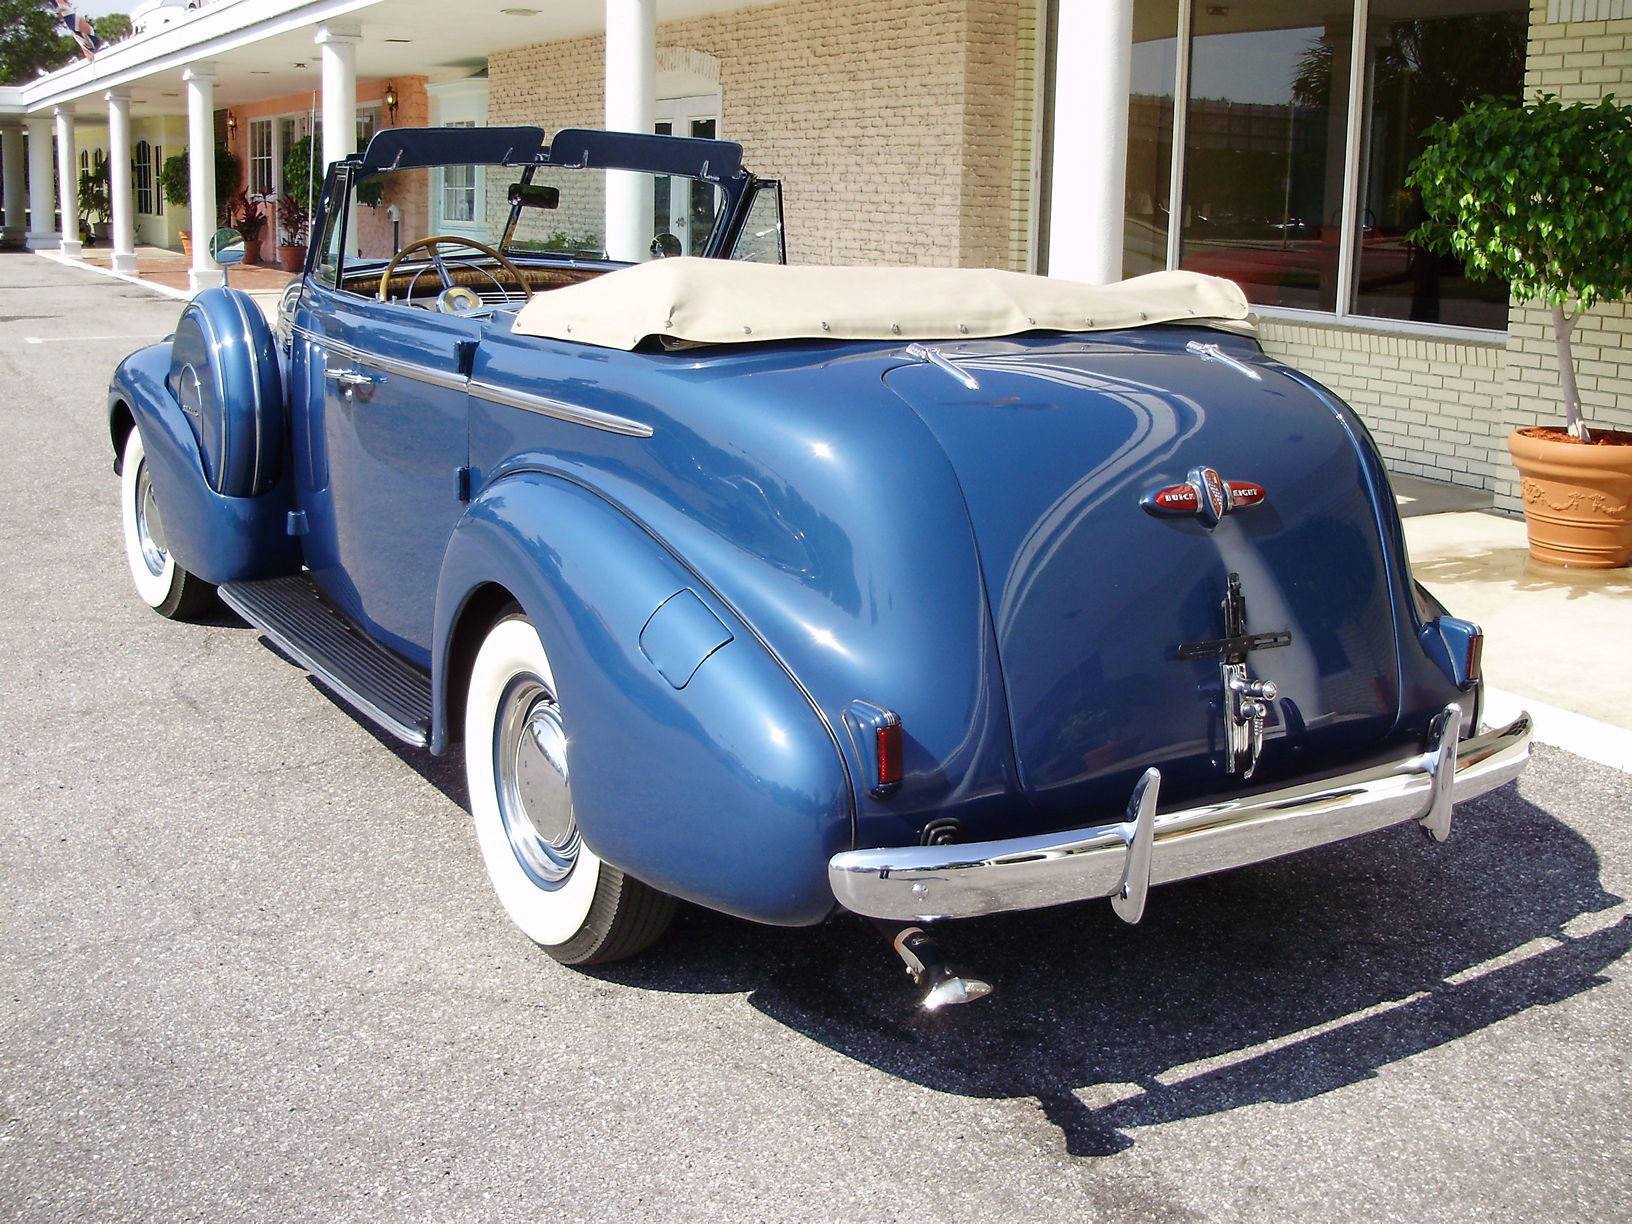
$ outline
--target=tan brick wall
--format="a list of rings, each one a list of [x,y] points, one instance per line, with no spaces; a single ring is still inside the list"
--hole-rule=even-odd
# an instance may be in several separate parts
[[[1594,102],[1611,93],[1624,105],[1632,104],[1632,14],[1617,20],[1548,22],[1550,8],[1577,10],[1574,6],[1533,0],[1525,86],[1527,98],[1538,91],[1557,94],[1564,102]],[[1587,423],[1632,431],[1632,305],[1622,303],[1598,307],[1581,319],[1572,336],[1579,388]],[[1502,400],[1503,433],[1516,426],[1562,422],[1562,403],[1550,310],[1536,303],[1515,303],[1510,316],[1505,393]],[[1499,506],[1519,508],[1516,472],[1504,464],[1497,486]],[[1592,12],[1616,12],[1606,0],[1597,0]]]
[[[1014,81],[1022,0],[925,0],[913,5],[884,0],[790,0],[781,4],[661,23],[656,36],[660,48],[701,53],[717,59],[722,97],[721,136],[742,143],[749,168],[783,180],[790,260],[797,262],[1008,266],[1011,244],[1016,98]],[[597,36],[497,53],[489,59],[490,123],[539,123],[552,131],[565,125],[600,126],[604,115],[604,41]]]
[[[1494,408],[1503,384],[1508,353],[1499,334],[1484,343],[1454,342],[1340,325],[1265,318],[1260,322],[1260,341],[1267,352],[1317,379],[1352,405],[1370,429],[1390,471],[1439,479],[1473,488],[1496,489],[1495,469],[1506,465],[1505,432]]]

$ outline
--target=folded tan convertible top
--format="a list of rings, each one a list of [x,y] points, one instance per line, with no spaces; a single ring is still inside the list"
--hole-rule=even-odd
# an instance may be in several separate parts
[[[628,350],[650,337],[699,344],[726,344],[798,338],[927,340],[1003,336],[1037,330],[1096,331],[1177,321],[1231,324],[1238,331],[1248,318],[1248,303],[1241,289],[1231,281],[1189,272],[1159,272],[1108,285],[1093,285],[999,270],[899,267],[787,266],[686,257],[654,260],[536,295],[518,312],[514,332]]]

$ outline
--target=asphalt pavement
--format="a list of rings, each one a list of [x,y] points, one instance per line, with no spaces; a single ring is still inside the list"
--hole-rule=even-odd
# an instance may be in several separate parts
[[[202,625],[164,622],[136,600],[123,559],[103,390],[119,357],[172,329],[180,303],[28,254],[0,254],[0,803],[0,1219],[11,1221],[1156,1221],[1614,1221],[1632,1217],[1632,1058],[1628,1052],[1632,776],[1544,746],[1519,782],[1458,808],[1450,842],[1434,847],[1411,827],[1153,893],[1142,925],[1125,927],[1100,903],[949,927],[947,948],[996,984],[992,999],[924,1016],[881,938],[857,920],[781,931],[687,909],[671,934],[639,960],[589,973],[561,968],[511,927],[488,887],[461,792],[461,762],[401,750],[360,722],[226,611]]]

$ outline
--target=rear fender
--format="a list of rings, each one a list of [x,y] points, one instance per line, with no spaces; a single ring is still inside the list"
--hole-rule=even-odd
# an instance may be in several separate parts
[[[434,748],[447,744],[450,718],[463,722],[459,674],[491,620],[495,585],[514,595],[537,630],[550,661],[570,736],[573,806],[585,841],[600,857],[663,891],[740,917],[781,925],[811,924],[824,918],[835,904],[825,869],[830,856],[854,844],[850,782],[834,737],[803,691],[711,591],[626,515],[583,487],[557,477],[527,471],[501,480],[482,492],[453,532],[439,579],[433,657]],[[661,632],[678,608],[711,629],[710,615],[722,628],[715,636]]]
[[[167,383],[171,354],[169,342],[143,349],[125,359],[116,370],[109,391],[109,425],[117,457],[130,426],[139,428],[151,473],[153,493],[163,521],[169,551],[183,568],[210,584],[287,574],[300,568],[298,542],[287,534],[287,515],[293,504],[288,466],[272,489],[255,497],[228,497],[209,488],[194,431]]]

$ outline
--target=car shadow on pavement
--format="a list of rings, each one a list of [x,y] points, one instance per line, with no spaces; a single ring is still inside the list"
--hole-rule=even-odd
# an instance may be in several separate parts
[[[1299,1101],[1370,1078],[1382,1067],[1465,1036],[1538,1005],[1560,1002],[1603,982],[1603,969],[1632,949],[1632,921],[1599,883],[1599,859],[1587,840],[1509,787],[1457,808],[1458,837],[1431,847],[1416,828],[1400,827],[1290,858],[1154,890],[1143,923],[1126,927],[1100,902],[937,927],[947,954],[996,988],[991,999],[924,1013],[892,952],[868,924],[848,916],[815,930],[772,930],[691,908],[653,954],[595,971],[606,979],[645,989],[690,992],[744,991],[757,1010],[837,1052],[931,1090],[980,1098],[1034,1098],[1073,1156],[1103,1156],[1131,1146],[1135,1128],[1267,1102]]]

